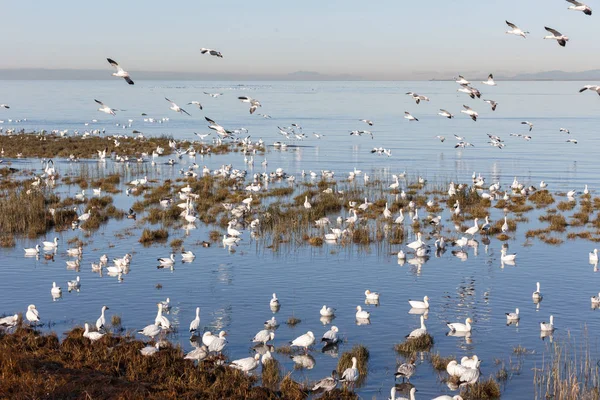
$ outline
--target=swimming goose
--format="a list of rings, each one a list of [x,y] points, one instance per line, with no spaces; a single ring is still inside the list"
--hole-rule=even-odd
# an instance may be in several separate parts
[[[192,335],[196,333],[197,333],[198,330],[200,325],[200,307],[197,307],[196,310],[196,315],[194,320],[192,320],[189,326],[189,331]]]
[[[84,330],[83,336],[88,338],[93,342],[94,342],[100,339],[104,336],[104,334],[99,332],[93,331],[89,332],[89,324],[85,322],[84,328],[85,326],[85,332]]]
[[[334,370],[332,370],[331,376],[324,378],[319,381],[313,386],[311,390],[316,391],[322,388],[325,392],[329,392],[337,387],[338,381],[337,377],[337,372],[334,368]]]
[[[453,332],[470,332],[472,327],[471,326],[472,321],[470,317],[465,320],[465,324],[459,323],[446,323],[449,329]]]
[[[342,379],[340,379],[340,382],[345,382],[351,384],[349,385],[354,385],[354,383],[358,380],[359,376],[359,371],[357,367],[357,359],[356,357],[352,357],[352,367],[350,367],[344,370],[342,374]]]
[[[329,330],[324,333],[322,337],[321,342],[326,342],[326,344],[334,344],[338,342],[338,334],[339,330],[336,326],[332,326]]]
[[[416,369],[415,360],[416,362],[416,358],[414,355],[410,360],[410,361],[406,363],[402,363],[402,364],[398,366],[395,374],[395,378],[402,377],[404,381],[405,377],[410,383],[410,378],[414,373]]]
[[[591,263],[595,263],[599,261],[598,250],[599,249],[594,249],[593,251],[589,253],[589,262]]]
[[[270,330],[265,329],[260,331],[256,334],[252,340],[253,343],[258,343],[267,344],[268,341],[273,340],[274,340],[275,334],[274,332]]]
[[[511,254],[507,254],[505,248],[502,248],[501,253],[501,261],[504,262],[511,261],[515,261],[517,254],[515,253]]]
[[[370,314],[368,311],[362,310],[362,308],[361,306],[357,306],[356,309],[357,311],[355,315],[357,319],[368,319],[370,318]]]
[[[412,387],[410,390],[408,398],[402,397],[397,397],[396,395],[397,389],[394,385],[394,387],[392,387],[390,395],[391,395],[390,399],[388,400],[415,400],[415,394],[417,390],[416,387]]]
[[[592,12],[591,8],[587,5],[583,3],[581,3],[575,0],[565,0],[574,5],[568,7],[569,10],[580,11],[581,11],[586,15],[591,16]]]
[[[80,286],[80,278],[78,275],[75,280],[67,281],[69,291],[74,290],[79,290]]]
[[[538,301],[542,299],[543,297],[543,296],[540,290],[540,283],[538,282],[536,282],[536,291],[533,292],[532,297],[534,301]]]
[[[404,118],[409,120],[410,121],[420,121],[409,113],[410,112],[405,111],[405,115]]]
[[[276,329],[279,325],[275,317],[273,317],[269,320],[265,321],[264,325],[266,329],[270,329],[271,330]]]
[[[62,289],[56,285],[56,282],[53,282],[51,290],[51,294],[54,296],[60,296],[62,293]]]
[[[462,106],[466,109],[462,110],[460,110],[460,112],[466,114],[474,121],[476,121],[478,116],[478,113],[469,107],[465,105]]]
[[[550,318],[550,322],[542,322],[540,323],[540,327],[541,331],[547,332],[551,332],[555,330],[553,322],[553,315],[551,315]]]
[[[377,292],[371,292],[368,288],[365,292],[365,296],[367,300],[372,300],[377,301],[379,300],[380,294]]]
[[[424,336],[427,332],[427,330],[424,321],[424,317],[422,314],[420,317],[420,324],[421,322],[420,328],[418,328],[410,332],[405,338],[410,339],[415,339]]]
[[[292,341],[290,342],[291,346],[302,347],[304,347],[307,352],[309,347],[315,342],[315,337],[312,331],[308,331],[308,332],[298,337]]]
[[[157,259],[160,264],[164,266],[166,266],[173,265],[175,261],[175,257],[173,253],[172,252],[169,258],[159,258]]]
[[[96,327],[98,331],[105,329],[105,322],[106,324],[105,315],[105,311],[109,309],[110,308],[105,305],[103,305],[101,310],[101,314],[99,318],[97,319],[96,323]]]
[[[46,241],[42,242],[44,248],[47,249],[54,249],[58,247],[58,243],[59,239],[56,237],[55,237],[53,242]]]
[[[440,112],[437,114],[439,115],[447,118],[450,119],[454,117],[454,115],[447,111],[443,109],[440,109]]]
[[[196,256],[195,255],[192,251],[182,251],[182,260],[185,261],[190,261],[194,260]]]
[[[232,227],[235,223],[236,222],[230,221],[228,223],[227,232],[229,236],[238,237],[241,235],[241,232],[237,230]]]
[[[219,335],[212,340],[212,341],[208,347],[209,352],[217,352],[217,353],[221,352],[226,345],[228,341],[224,338],[228,334],[224,331],[220,331]]]
[[[324,306],[320,309],[320,315],[324,317],[329,317],[333,316],[335,312],[335,308],[329,307],[325,306],[327,305],[322,305]]]
[[[229,366],[247,373],[257,368],[260,363],[260,354],[255,354],[254,357],[248,357],[232,361]]]
[[[506,313],[507,322],[508,321],[519,321],[520,319],[519,310],[520,309],[516,308],[515,312]]]
[[[67,249],[67,254],[70,256],[78,256],[82,255],[82,246],[80,246],[76,248]]]
[[[25,255],[35,255],[39,254],[40,248],[39,244],[35,244],[37,245],[33,248],[26,248],[24,249],[25,253]]]
[[[592,296],[591,299],[591,303],[594,304],[599,304],[600,302],[600,294],[599,292],[597,296]],[[1,319],[0,321],[0,326],[1,324]]]
[[[276,293],[273,293],[270,302],[270,307],[279,307],[280,305],[280,303],[277,297]]]
[[[553,35],[548,35],[543,37],[543,39],[550,39],[557,40],[558,44],[563,47],[567,46],[566,45],[566,42],[570,39],[566,36],[565,36],[558,31],[554,29],[548,27],[544,27],[546,31],[550,32]]]
[[[149,337],[152,338],[156,337],[161,331],[161,327],[159,325],[155,324],[151,324],[138,331],[141,334]]]
[[[497,85],[494,80],[493,78],[493,74],[489,74],[488,77],[489,78],[485,81],[480,82],[482,83],[489,86],[495,86]]]
[[[240,238],[236,237],[227,237],[227,235],[223,235],[223,237],[222,242],[224,246],[237,246],[239,241],[241,240]]]
[[[428,296],[424,296],[424,297],[423,301],[410,300],[408,301],[411,307],[412,308],[423,309],[427,309],[429,308],[429,304],[428,300],[429,300]]]
[[[157,342],[154,346],[148,345],[141,349],[140,348],[140,353],[144,356],[149,356],[153,355],[159,351],[160,347],[160,342]]]
[[[510,34],[512,34],[520,36],[524,38],[526,38],[526,34],[529,34],[529,32],[525,31],[523,31],[515,25],[512,23],[508,21],[505,21],[506,24],[511,28],[513,28],[510,30],[505,32],[505,33]]]
[[[129,73],[122,68],[117,62],[109,58],[107,58],[107,60],[111,66],[112,66],[118,71],[114,73],[111,74],[116,77],[123,78],[129,85],[133,85],[134,83],[131,79]]]

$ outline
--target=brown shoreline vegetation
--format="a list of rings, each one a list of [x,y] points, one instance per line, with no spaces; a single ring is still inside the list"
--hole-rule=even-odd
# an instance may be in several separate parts
[[[226,365],[227,359],[223,356],[212,356],[197,364],[190,360],[185,360],[183,350],[168,343],[152,356],[141,356],[140,351],[146,344],[128,335],[123,336],[107,335],[94,344],[82,336],[84,330],[79,326],[68,332],[62,341],[53,333],[43,334],[24,326],[19,326],[14,333],[0,333],[0,396],[4,398],[21,399],[95,399],[100,398],[123,399],[252,399],[285,399],[300,400],[306,398],[309,392],[305,385],[292,380],[289,373],[281,380],[281,372],[277,361],[263,370],[263,379],[267,373],[271,378],[259,385],[261,374],[248,375]],[[356,395],[345,389],[336,389],[320,398],[327,399],[357,399]]]

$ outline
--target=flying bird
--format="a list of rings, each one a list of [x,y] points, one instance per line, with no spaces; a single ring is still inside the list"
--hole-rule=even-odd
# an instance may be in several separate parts
[[[406,95],[410,95],[416,102],[416,104],[418,104],[422,101],[429,101],[429,98],[425,96],[416,94],[417,93],[411,92],[407,92]]]
[[[418,119],[412,116],[409,112],[405,112],[405,114],[404,118],[408,119],[410,121],[419,121]]]
[[[486,103],[490,104],[492,111],[495,111],[498,103],[492,100],[484,100],[486,99],[482,100]]]
[[[447,111],[443,109],[440,109],[440,112],[437,114],[439,115],[447,118],[450,119],[454,117],[454,115]]]
[[[600,86],[596,85],[586,85],[578,91],[581,93],[587,90],[594,91],[599,95],[600,95]]]
[[[525,31],[523,31],[515,25],[512,23],[508,21],[505,21],[507,25],[511,28],[513,28],[510,30],[505,32],[505,33],[510,34],[512,34],[520,36],[524,38],[526,38],[526,34],[529,34],[529,32]]]
[[[478,113],[469,107],[465,105],[462,106],[466,109],[462,110],[461,109],[461,113],[467,114],[473,121],[476,121],[478,116]]]
[[[202,92],[205,94],[210,96],[211,97],[216,98],[224,94],[222,93],[216,93]]]
[[[112,75],[117,77],[124,78],[124,79],[128,84],[132,85],[134,84],[133,80],[131,80],[129,73],[122,68],[118,63],[110,58],[107,58],[107,61],[115,68],[116,68],[117,72],[112,73]]]
[[[218,124],[213,120],[205,116],[205,120],[209,122],[209,128],[214,130],[220,135],[224,137],[229,137],[232,132],[224,129],[221,125]]]
[[[548,35],[543,37],[543,39],[548,39],[557,40],[558,44],[563,47],[567,46],[566,45],[566,42],[569,41],[569,38],[558,31],[554,29],[547,27],[544,28],[549,32],[553,34],[552,35]]]
[[[0,108],[10,109],[9,108],[11,107],[6,104],[0,104]]]
[[[529,131],[531,131],[534,125],[531,122],[527,121],[522,121],[521,124],[528,125],[529,127]]]
[[[359,121],[367,123],[370,127],[371,125],[372,127],[373,123],[371,120],[366,119],[362,119]]]
[[[116,115],[115,112],[117,110],[112,109],[100,101],[95,99],[95,102],[101,105],[101,107],[97,110],[108,114],[114,115],[112,116]]]
[[[479,90],[475,88],[465,84],[462,84],[460,89],[457,89],[457,91],[462,92],[468,94],[473,100],[475,97],[480,98],[481,94]]]
[[[575,139],[569,139],[565,142],[576,144],[579,142]]]
[[[462,76],[463,75],[458,75],[458,79],[455,78],[455,82],[461,85],[467,85],[471,83]]]
[[[190,105],[194,105],[198,106],[198,107],[201,111],[203,108],[200,102],[198,101],[192,101],[186,104]]]
[[[564,133],[570,134],[570,133],[569,129],[564,128],[560,128],[559,131],[562,132],[566,132]]]
[[[591,16],[592,14],[592,9],[587,5],[574,0],[565,0],[574,5],[568,7],[568,9],[576,11],[581,11],[586,15]]]
[[[492,86],[496,86],[497,84],[495,82],[493,78],[493,74],[489,74],[488,77],[489,78],[485,81],[480,82],[486,85]]]
[[[254,113],[258,107],[262,107],[260,102],[257,100],[247,96],[241,96],[237,98],[243,102],[250,103],[251,106],[249,110],[250,114]]]
[[[191,116],[188,112],[178,106],[177,104],[165,97],[165,101],[166,100],[171,103],[171,105],[170,109],[177,112],[182,113],[182,112],[188,115],[189,116]]]
[[[221,52],[212,49],[204,48],[200,48],[201,54],[205,54],[207,53],[210,55],[215,56],[219,58],[223,58]]]

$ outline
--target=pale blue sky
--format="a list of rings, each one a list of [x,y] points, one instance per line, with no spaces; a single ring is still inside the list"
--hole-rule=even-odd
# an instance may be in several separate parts
[[[498,75],[559,69],[575,71],[599,68],[600,56],[596,50],[600,31],[599,16],[566,10],[570,4],[562,0],[482,0],[376,1],[370,2],[350,0],[259,1],[177,1],[151,0],[141,1],[107,0],[99,1],[63,0],[49,2],[25,1],[3,2],[3,38],[1,68],[26,67],[100,69],[108,67],[105,57],[114,58],[133,74],[136,70],[270,74],[284,74],[301,70],[332,74],[348,73],[365,77],[398,79],[443,74],[453,76],[459,73],[492,72]],[[565,49],[553,42],[540,39],[545,35],[544,24],[557,29],[572,38]],[[526,40],[506,33],[505,18],[532,33]],[[200,47],[210,47],[223,52],[224,59],[200,55]],[[589,0],[588,4],[600,15],[600,2]]]

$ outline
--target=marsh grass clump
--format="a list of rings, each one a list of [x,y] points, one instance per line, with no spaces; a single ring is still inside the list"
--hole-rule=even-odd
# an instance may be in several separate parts
[[[8,248],[15,247],[16,243],[13,235],[11,234],[7,234],[5,235],[1,235],[0,238],[0,247]]]
[[[473,385],[467,385],[466,388],[461,391],[460,396],[465,400],[490,400],[499,399],[501,395],[500,386],[492,376],[485,380],[481,380]]]
[[[370,355],[368,349],[364,345],[358,344],[353,346],[351,350],[343,353],[338,360],[337,369],[339,376],[341,377],[344,371],[348,368],[352,367],[352,358],[355,357],[357,358],[357,367],[359,371],[359,377],[356,386],[360,387],[366,378],[368,374],[368,362]]]
[[[352,239],[353,243],[357,244],[366,245],[371,244],[372,240],[368,227],[364,227],[360,226],[362,227],[358,227],[352,231]]]
[[[263,364],[261,377],[263,385],[272,389],[276,389],[278,384],[281,380],[281,368],[279,362],[275,359],[267,360],[265,364]]]
[[[182,247],[184,241],[180,238],[176,238],[178,239],[173,239],[170,243],[171,248],[175,251],[176,250],[180,250]]]
[[[302,389],[300,384],[292,380],[290,371],[284,378],[281,382],[280,386],[280,390],[283,398],[293,400],[301,400],[307,397],[308,393]]]
[[[506,235],[508,234],[502,233],[498,235],[497,234],[496,238],[501,241],[506,241],[510,239],[510,236]]]
[[[541,222],[549,222],[549,231],[564,232],[568,224],[566,220],[563,215],[557,214],[548,214],[538,217]]]
[[[309,244],[313,246],[322,246],[324,242],[323,238],[322,238],[318,236],[313,236],[308,239]]]
[[[547,190],[539,190],[529,196],[528,199],[536,205],[536,208],[542,208],[554,203],[555,200],[551,193]]]
[[[155,242],[165,242],[168,237],[168,231],[165,229],[152,230],[148,229],[144,229],[140,238],[138,241],[144,245],[149,245]]]
[[[520,344],[514,347],[513,348],[513,353],[517,355],[525,355],[530,353],[530,351],[526,348],[520,345]]]
[[[430,354],[430,361],[434,369],[438,371],[445,371],[447,366],[449,362],[456,359],[454,356],[443,357],[439,352],[435,352]]]
[[[408,338],[403,342],[395,345],[394,347],[395,351],[404,356],[407,357],[416,352],[428,352],[433,347],[434,343],[433,337],[428,333],[417,338]]]
[[[551,236],[542,235],[538,238],[541,240],[545,243],[550,245],[554,245],[556,246],[562,244],[564,241],[561,239],[557,237]]]
[[[298,318],[293,315],[287,319],[286,324],[292,327],[293,327],[301,323],[301,319]]]
[[[576,201],[562,201],[557,204],[557,209],[564,212],[565,211],[569,211],[574,209],[576,205]]]

